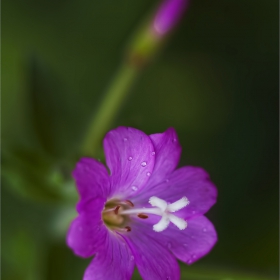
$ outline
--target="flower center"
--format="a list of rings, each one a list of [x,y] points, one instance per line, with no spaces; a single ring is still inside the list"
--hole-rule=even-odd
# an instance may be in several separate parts
[[[119,211],[121,211],[127,209],[134,206],[132,202],[127,200],[128,201],[119,202],[121,201],[115,200],[111,200],[106,203],[106,204],[104,209],[102,213],[102,218],[104,222],[109,228],[114,229],[124,228],[125,226],[128,222],[128,217],[121,215],[119,215]]]
[[[164,200],[154,196],[149,199],[149,203],[151,204],[152,208],[132,208],[134,207],[133,203],[129,201],[125,201],[124,203],[115,203],[115,205],[112,209],[110,203],[106,204],[105,208],[103,212],[103,219],[105,223],[109,226],[117,226],[115,227],[124,226],[129,220],[129,215],[136,215],[140,218],[144,219],[149,218],[147,214],[151,214],[156,215],[161,217],[160,221],[153,226],[154,231],[160,232],[166,229],[170,223],[170,222],[177,226],[181,231],[187,227],[187,222],[183,219],[177,216],[173,213],[185,207],[190,203],[188,199],[184,197],[170,204],[169,204]],[[124,227],[130,229],[126,231],[130,231],[132,229],[129,227]]]

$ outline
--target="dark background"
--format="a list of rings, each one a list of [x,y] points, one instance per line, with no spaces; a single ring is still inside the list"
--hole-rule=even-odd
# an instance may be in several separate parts
[[[112,127],[121,125],[137,127],[148,134],[163,131],[171,126],[176,129],[183,149],[180,165],[200,165],[209,172],[219,191],[218,202],[208,214],[218,230],[219,241],[210,254],[191,267],[182,264],[182,279],[257,279],[263,275],[263,279],[278,278],[279,223],[278,198],[278,1],[193,0],[187,12],[162,49],[138,78]],[[131,36],[159,2],[148,0],[89,1],[65,0],[2,0],[2,240],[2,279],[82,279],[83,272],[89,261],[77,258],[65,245],[65,232],[75,206],[75,197],[70,189],[68,203],[61,199],[56,190],[64,179],[52,171],[63,170],[67,176],[77,158],[80,145],[91,117],[98,106],[125,53],[125,48]]]

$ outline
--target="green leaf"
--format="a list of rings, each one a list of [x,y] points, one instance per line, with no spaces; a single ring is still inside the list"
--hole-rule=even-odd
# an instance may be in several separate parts
[[[10,152],[4,151],[3,158],[3,169],[2,174],[7,183],[8,184],[4,184],[8,189],[25,198],[39,201],[54,202],[65,201],[65,198],[71,200],[76,200],[76,193],[74,184],[70,184],[71,179],[67,177],[64,178],[59,166],[56,166],[53,161],[44,155],[37,152],[24,149],[17,149],[16,151]],[[70,178],[70,171],[67,170],[68,174]]]
[[[60,94],[65,90],[56,72],[53,70],[41,59],[37,55],[33,54],[29,60],[29,90],[31,117],[35,132],[44,150],[51,155],[56,156],[62,156],[71,148],[67,149],[70,137],[68,132],[71,125],[71,120],[69,120],[69,107],[67,104],[67,96]]]

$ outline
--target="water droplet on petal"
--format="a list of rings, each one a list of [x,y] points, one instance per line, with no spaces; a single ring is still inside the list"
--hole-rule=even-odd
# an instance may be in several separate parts
[[[134,256],[130,256],[130,260],[133,261],[134,260]]]
[[[188,247],[188,244],[183,244],[184,247]]]
[[[127,138],[123,138],[123,141],[127,141]]]
[[[189,264],[193,263],[192,262],[192,260],[190,259],[186,262]]]
[[[141,163],[141,166],[144,167],[148,164],[144,161],[144,162]]]
[[[137,191],[139,189],[135,186],[133,186],[131,187],[133,191]]]
[[[164,180],[167,182],[169,182],[169,179]]]
[[[155,154],[155,152],[152,152],[151,155],[154,156]]]
[[[127,159],[130,161],[133,159],[131,156]]]
[[[174,143],[178,141],[177,140],[175,137],[173,140]]]
[[[206,232],[208,230],[205,228],[203,228],[203,232]]]
[[[196,255],[192,255],[192,258],[195,259],[196,257]]]
[[[151,173],[149,172],[148,171],[146,175],[148,176],[151,176]]]
[[[195,214],[196,212],[197,211],[192,211],[192,214]]]

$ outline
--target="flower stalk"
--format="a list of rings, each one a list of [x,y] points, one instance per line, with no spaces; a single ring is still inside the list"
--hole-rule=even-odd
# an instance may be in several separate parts
[[[141,28],[136,33],[128,47],[126,55],[123,61],[105,95],[96,113],[91,120],[87,133],[81,148],[81,153],[86,156],[96,156],[96,151],[100,148],[102,139],[111,126],[120,109],[122,104],[139,74],[145,65],[147,65],[159,51],[166,36],[173,28],[180,19],[184,12],[188,4],[188,0],[165,0],[160,5],[150,20]]]
[[[111,125],[113,121],[119,110],[122,103],[129,91],[139,71],[138,69],[129,64],[124,63],[120,68],[115,77],[113,81],[109,87],[102,102],[92,120],[90,123],[89,129],[82,147],[82,154],[87,156],[91,156],[95,155],[96,151],[99,147],[102,139],[105,133]]]

